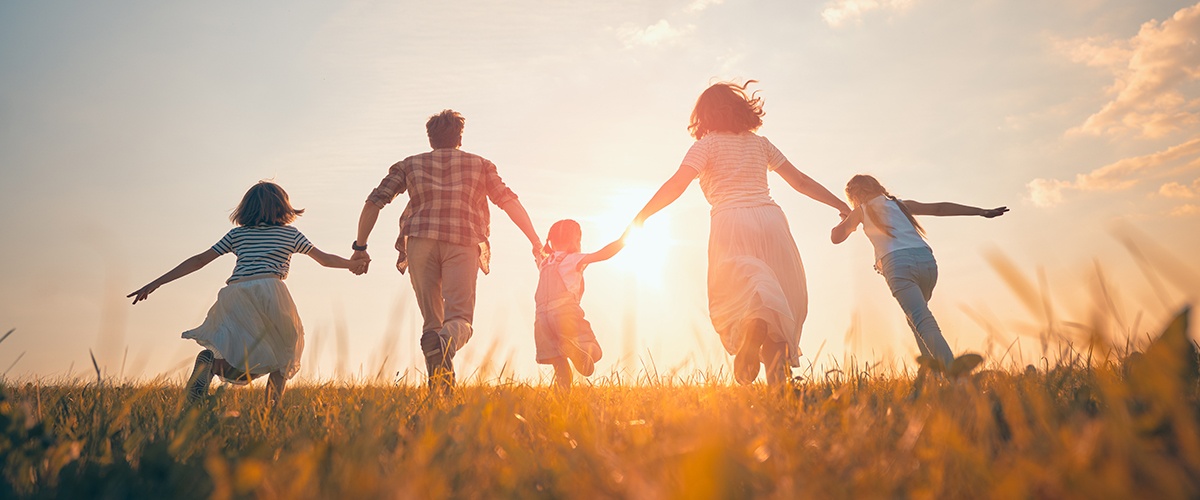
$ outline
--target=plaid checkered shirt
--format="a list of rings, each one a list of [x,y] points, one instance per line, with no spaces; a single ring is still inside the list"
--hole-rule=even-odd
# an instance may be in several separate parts
[[[397,195],[407,191],[410,200],[399,220],[400,230],[396,248],[399,252],[397,267],[403,274],[408,266],[406,243],[408,237],[427,238],[459,245],[480,245],[479,267],[486,275],[489,271],[490,252],[488,242],[490,218],[488,199],[499,207],[518,198],[502,181],[494,164],[485,158],[453,148],[442,148],[409,157],[391,166],[388,174],[365,200],[381,208],[392,201]]]

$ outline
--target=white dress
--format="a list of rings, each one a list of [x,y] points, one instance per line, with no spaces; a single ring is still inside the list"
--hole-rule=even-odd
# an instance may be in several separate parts
[[[219,291],[214,305],[210,308],[201,326],[182,333],[182,338],[194,340],[204,348],[212,350],[217,359],[223,359],[244,376],[229,374],[223,378],[230,383],[245,384],[251,378],[277,371],[289,380],[298,372],[304,344],[304,332],[296,306],[283,280],[287,275],[292,253],[309,253],[314,246],[292,225],[240,227],[234,228],[211,248],[219,254],[234,253],[238,260],[229,283]]]
[[[726,350],[735,355],[753,319],[766,321],[769,341],[784,343],[787,348],[787,358],[791,366],[799,366],[799,344],[803,323],[807,314],[807,293],[804,267],[783,211],[770,197],[766,175],[787,161],[782,153],[765,138],[748,132],[739,134],[712,132],[696,142],[688,152],[682,164],[698,170],[701,189],[712,207],[708,255],[709,259],[707,275],[710,319]]]

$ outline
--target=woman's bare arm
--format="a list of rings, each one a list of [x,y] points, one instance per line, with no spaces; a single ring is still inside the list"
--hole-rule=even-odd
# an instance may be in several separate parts
[[[843,201],[819,183],[800,171],[788,161],[775,170],[793,189],[798,192],[838,210],[840,215],[847,216],[851,211],[850,207]]]
[[[651,216],[677,200],[698,175],[696,170],[687,166],[680,166],[678,170],[663,184],[636,216],[633,225],[640,226]]]

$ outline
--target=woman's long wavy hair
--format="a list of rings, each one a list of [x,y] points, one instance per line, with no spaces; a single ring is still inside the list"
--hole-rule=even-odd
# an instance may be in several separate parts
[[[728,82],[722,82],[712,85],[699,96],[692,112],[688,129],[691,135],[698,140],[713,131],[737,133],[756,130],[763,124],[762,119],[764,115],[762,98],[754,96],[758,91],[747,94],[747,88],[757,80],[748,80],[745,84],[739,85]]]
[[[576,221],[569,219],[566,219],[555,222],[549,229],[543,250],[546,254],[550,254],[555,251],[571,253],[576,253],[581,251],[581,227]]]
[[[864,206],[864,211],[876,226],[884,230],[889,237],[893,236],[893,228],[881,221],[878,214],[863,205],[878,196],[883,196],[897,205],[916,230],[921,237],[925,237],[925,230],[902,202],[892,195],[872,176],[860,174],[852,177],[848,182],[845,189],[847,195],[853,208]]]
[[[230,215],[230,221],[240,226],[273,225],[288,225],[305,212],[303,209],[297,209],[292,206],[285,190],[273,182],[267,181],[260,181],[248,190],[239,204]]]

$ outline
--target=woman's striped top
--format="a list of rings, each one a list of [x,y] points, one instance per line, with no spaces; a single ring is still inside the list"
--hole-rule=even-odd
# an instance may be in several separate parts
[[[750,132],[737,133],[723,132],[711,132],[694,143],[681,164],[695,169],[699,174],[699,184],[714,213],[729,208],[740,208],[775,205],[769,194],[767,174],[787,162],[786,157],[767,139]]]
[[[232,276],[228,279],[227,283],[246,277],[264,274],[274,274],[285,280],[289,270],[291,253],[307,254],[314,247],[301,232],[289,225],[259,225],[257,226],[241,226],[233,228],[211,248],[219,255],[232,252],[236,255],[237,260]]]

